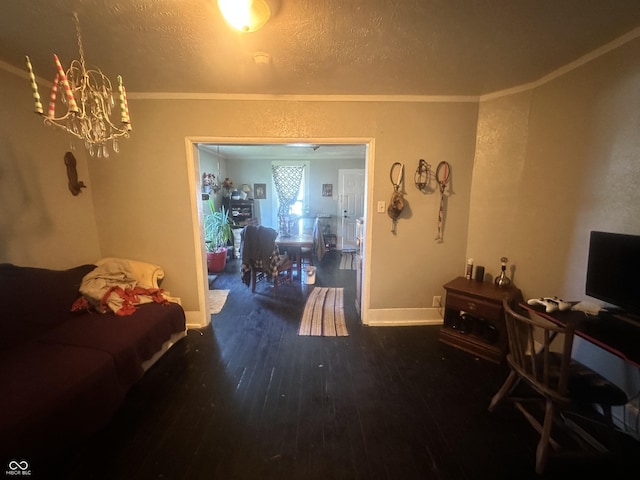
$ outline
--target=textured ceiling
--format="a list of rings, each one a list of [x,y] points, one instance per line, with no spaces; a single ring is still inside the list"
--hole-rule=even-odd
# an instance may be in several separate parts
[[[261,31],[245,34],[232,31],[222,19],[213,0],[16,0],[3,2],[0,20],[0,61],[24,70],[24,55],[29,54],[37,76],[51,81],[56,73],[51,53],[57,53],[65,66],[78,55],[72,12],[78,12],[87,65],[97,65],[112,79],[121,73],[129,92],[201,93],[224,94],[464,95],[486,94],[532,82],[640,26],[640,0],[268,0],[275,14]],[[254,63],[255,52],[267,52],[271,58],[270,64]]]

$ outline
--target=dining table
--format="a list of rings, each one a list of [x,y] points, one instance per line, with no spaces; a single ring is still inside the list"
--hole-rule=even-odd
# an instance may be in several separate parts
[[[278,235],[275,242],[278,248],[281,252],[286,251],[291,259],[293,260],[296,266],[297,270],[298,279],[301,279],[302,263],[301,259],[302,249],[305,248],[312,250],[314,245],[314,240],[312,235],[304,234],[297,235],[291,235],[287,236],[283,235]],[[313,266],[313,253],[310,256],[310,262]]]

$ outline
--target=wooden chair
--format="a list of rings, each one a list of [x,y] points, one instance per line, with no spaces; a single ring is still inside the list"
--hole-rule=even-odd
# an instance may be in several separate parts
[[[303,265],[312,265],[314,264],[313,255],[313,249],[311,248],[305,247],[301,247],[300,250],[300,256],[301,262]]]
[[[281,255],[275,243],[277,231],[269,227],[250,225],[246,225],[242,233],[242,276],[244,283],[251,286],[252,292],[255,292],[257,282],[266,279],[271,279],[274,286],[274,292],[277,296],[277,287],[287,282],[291,283],[294,263],[289,257]]]
[[[322,231],[322,226],[321,226],[318,218],[316,218],[314,222],[312,234],[313,236],[313,248],[311,254],[312,258],[319,262],[322,260],[327,250],[326,245]]]
[[[337,234],[325,233],[323,235],[326,250],[335,250],[337,247]]]
[[[252,265],[251,269],[252,293],[255,293],[256,287],[256,283],[261,280],[271,278],[274,286],[274,294],[277,295],[277,290],[278,286],[287,283],[292,283],[292,275],[294,264],[288,257],[281,257],[276,266],[267,268]]]
[[[600,405],[603,421],[611,438],[615,438],[615,428],[612,421],[611,407],[627,404],[627,395],[619,388],[592,370],[571,358],[574,333],[571,327],[562,327],[537,316],[531,318],[513,310],[508,301],[503,300],[509,347],[507,361],[511,371],[504,384],[491,400],[489,411],[493,411],[504,399],[513,402],[540,435],[536,453],[535,471],[540,475],[544,472],[551,449],[555,451],[567,451],[551,435],[554,424],[563,426],[562,432],[567,433],[564,439],[572,439],[572,444],[584,453],[605,453],[608,449],[573,421],[570,412],[578,409],[595,412],[592,405]],[[515,389],[522,380],[529,388],[533,396],[518,396]],[[535,412],[543,412],[541,422],[538,416]],[[560,345],[552,344],[556,338],[560,341]],[[538,406],[537,411],[531,407]]]

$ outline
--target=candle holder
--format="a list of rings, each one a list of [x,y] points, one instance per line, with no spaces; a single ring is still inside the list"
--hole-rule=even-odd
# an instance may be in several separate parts
[[[509,286],[511,282],[510,278],[506,276],[506,264],[508,260],[506,257],[501,257],[501,272],[499,276],[495,278],[494,282],[496,286],[503,288]]]

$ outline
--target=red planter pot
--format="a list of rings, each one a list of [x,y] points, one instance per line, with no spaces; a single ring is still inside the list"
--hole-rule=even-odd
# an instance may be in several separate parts
[[[207,266],[208,272],[213,273],[220,273],[224,271],[226,265],[227,255],[227,249],[223,247],[214,252],[206,252],[207,258]]]

